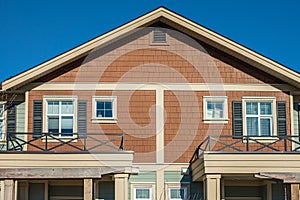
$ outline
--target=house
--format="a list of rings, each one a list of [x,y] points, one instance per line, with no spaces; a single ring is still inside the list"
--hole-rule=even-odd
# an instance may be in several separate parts
[[[0,163],[1,199],[10,200],[14,199],[21,200],[97,199],[138,200],[160,199],[253,200],[299,199],[300,168],[299,139],[299,130],[300,74],[237,43],[163,7],[160,7],[132,21],[2,82],[1,88],[0,121],[1,126]]]

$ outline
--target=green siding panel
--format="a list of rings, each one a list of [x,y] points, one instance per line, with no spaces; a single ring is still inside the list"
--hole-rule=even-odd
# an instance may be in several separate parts
[[[191,182],[191,178],[190,176],[186,176],[182,175],[180,171],[176,172],[172,171],[165,171],[164,174],[164,181],[167,182],[180,182],[189,183]]]
[[[114,181],[100,181],[99,184],[99,192],[98,190],[99,199],[110,200],[114,200],[115,198],[115,185]]]
[[[156,172],[140,172],[139,174],[135,175],[130,175],[129,181],[130,183],[133,182],[156,182]]]
[[[131,198],[131,183],[156,183],[156,172],[140,172],[139,174],[135,175],[130,175],[129,179],[128,190],[128,199],[130,200]]]

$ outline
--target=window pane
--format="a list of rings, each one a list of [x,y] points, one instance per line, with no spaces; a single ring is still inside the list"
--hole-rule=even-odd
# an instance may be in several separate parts
[[[260,105],[260,114],[265,115],[271,115],[272,113],[272,103],[270,102],[261,102]]]
[[[57,101],[48,101],[48,106],[47,110],[48,114],[59,114],[59,102]]]
[[[175,199],[184,199],[184,189],[170,189],[170,198]]]
[[[207,112],[206,114],[207,118],[216,119],[220,119],[224,118],[224,102],[214,101],[207,101]]]
[[[271,119],[269,118],[264,118],[260,119],[260,128],[261,136],[270,136],[271,134]]]
[[[150,197],[150,189],[136,189],[136,198],[141,199],[149,199]]]
[[[65,133],[73,133],[73,116],[63,116],[61,120],[61,127],[62,131],[60,132]]]
[[[113,116],[113,103],[109,101],[108,102],[104,101],[100,102],[102,101],[97,101],[96,106],[96,117],[99,118],[112,118]]]
[[[248,117],[246,118],[247,122],[246,120],[247,124],[247,135],[250,136],[257,136],[258,134],[258,118],[256,117]]]
[[[48,132],[54,133],[58,133],[59,131],[59,118],[57,117],[48,117]]]
[[[257,115],[258,113],[258,103],[256,102],[247,102],[246,105],[246,114],[250,114]]]
[[[97,111],[99,109],[104,109],[104,102],[97,101],[97,109],[96,107]]]
[[[61,113],[64,114],[73,114],[73,102],[71,101],[62,101],[61,109]]]
[[[112,117],[112,110],[105,110],[105,117]]]

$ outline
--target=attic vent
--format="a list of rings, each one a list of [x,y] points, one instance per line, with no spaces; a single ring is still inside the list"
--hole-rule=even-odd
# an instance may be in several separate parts
[[[156,30],[153,30],[152,34],[153,38],[152,36],[152,42],[155,43],[166,43],[167,41],[166,36],[166,32],[162,30],[158,29],[154,29]]]

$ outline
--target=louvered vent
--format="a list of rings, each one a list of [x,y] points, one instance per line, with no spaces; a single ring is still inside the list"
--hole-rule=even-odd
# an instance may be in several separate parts
[[[152,41],[154,43],[166,43],[167,41],[166,36],[166,32],[163,32],[165,31],[159,29],[155,29],[154,31],[153,29],[152,36],[153,34]]]

